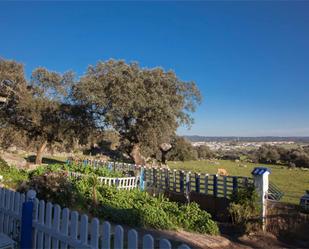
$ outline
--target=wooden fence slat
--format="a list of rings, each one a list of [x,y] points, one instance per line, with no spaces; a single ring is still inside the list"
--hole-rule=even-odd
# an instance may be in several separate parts
[[[227,177],[225,176],[223,176],[223,194],[226,199],[227,196]]]
[[[207,174],[206,173],[204,182],[205,190],[205,194],[208,195],[208,179],[209,175]]]
[[[64,235],[68,235],[69,218],[69,214],[70,212],[68,208],[64,208],[62,211],[61,223],[60,230],[61,234]],[[63,249],[67,249],[68,247],[68,243],[65,241],[61,241],[60,244],[60,248]]]
[[[0,210],[4,208],[5,201],[4,196],[5,198],[5,189],[1,188],[0,189]],[[0,212],[0,233],[4,232],[3,231],[4,219],[4,212]]]
[[[159,248],[160,249],[171,249],[172,247],[170,242],[168,241],[170,240],[164,239],[160,239]]]
[[[83,245],[84,244],[88,244],[88,216],[84,214],[84,215],[81,216],[81,224],[80,235],[80,239]]]
[[[179,246],[178,249],[190,249],[190,247],[184,244],[183,244]]]
[[[176,182],[176,171],[174,168],[173,173],[173,191],[176,192],[177,191]]]
[[[14,206],[15,196],[16,192],[12,191],[10,193],[10,197],[9,210],[13,212],[14,212]],[[14,235],[13,234],[14,228],[14,218],[15,217],[11,216],[9,218],[9,226],[8,231],[10,236]]]
[[[60,231],[60,217],[61,209],[59,205],[57,204],[55,205],[54,206],[54,211],[52,227],[54,231],[55,233],[56,231],[56,233]],[[52,238],[52,248],[56,248],[58,249],[59,247],[59,240],[56,238]]]
[[[52,203],[48,202],[46,206],[46,212],[45,217],[46,217],[45,221],[45,225],[47,228],[51,228],[52,214],[52,210],[53,206]],[[50,249],[51,247],[51,235],[49,233],[45,233],[45,236],[44,249]]]
[[[13,211],[17,218],[18,216],[19,218],[19,213],[20,207],[19,209],[20,201],[20,196],[21,196],[19,192],[15,192],[14,202],[14,206]],[[13,224],[13,238],[19,238],[18,223],[19,223],[18,218],[16,219],[15,217]]]
[[[36,197],[34,200],[33,207],[34,211],[33,209],[33,220],[34,222],[38,222],[39,208],[39,201]],[[37,247],[38,231],[35,227],[33,230],[33,241],[32,245],[34,249],[38,248]]]
[[[10,199],[10,190],[6,189],[5,194],[5,201],[4,206],[5,204],[5,210],[9,211]],[[9,235],[9,217],[8,215],[4,217],[4,228],[3,230],[6,235]]]
[[[91,224],[91,237],[90,242],[92,249],[98,249],[99,245],[99,220],[97,218],[93,218]]]
[[[43,226],[44,225],[45,209],[45,203],[42,199],[39,203],[39,216],[38,223]],[[44,248],[44,235],[43,231],[39,230],[38,233],[38,238],[37,247],[40,248]]]
[[[180,192],[183,193],[184,191],[184,171],[180,171],[180,177],[179,181],[180,187]]]
[[[72,212],[71,213],[71,217],[70,232],[70,236],[73,240],[77,240],[78,232],[79,219],[79,215],[78,212],[74,211]]]
[[[102,242],[101,245],[102,243],[101,249],[110,249],[111,247],[110,239],[111,235],[111,224],[109,222],[105,222],[104,221],[103,226]]]
[[[218,176],[217,175],[213,175],[213,194],[216,198],[218,195],[217,186],[218,188],[217,184],[217,181],[218,177],[217,179]]]
[[[124,231],[122,227],[123,226],[117,225],[115,228],[115,236],[114,245],[114,249],[123,249],[124,243]]]
[[[130,229],[128,232],[128,249],[138,249],[138,234],[136,230],[134,229]]]
[[[195,173],[195,191],[198,193],[200,193],[200,174],[199,173]]]
[[[143,238],[143,249],[154,249],[154,241],[153,237],[149,234],[146,234]]]

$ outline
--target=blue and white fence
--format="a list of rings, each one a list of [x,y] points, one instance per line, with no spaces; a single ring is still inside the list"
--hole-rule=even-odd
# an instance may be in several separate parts
[[[96,218],[89,219],[85,214],[81,215],[77,212],[66,208],[61,208],[58,204],[54,204],[35,198],[33,201],[33,214],[32,231],[32,249],[66,248],[95,249],[111,249],[109,248],[122,249],[126,248],[131,249],[152,249],[156,248],[161,249],[169,249],[174,248],[169,240],[165,239],[155,240],[153,236],[147,234],[141,237],[136,230],[132,229],[126,230],[120,225],[113,225],[108,222],[101,222]],[[0,188],[0,232],[7,235],[19,243],[20,241],[20,226],[22,218],[22,207],[25,200],[25,195],[8,189]],[[184,244],[176,248],[179,249],[191,249]]]
[[[253,178],[238,176],[224,176],[213,174],[208,174],[192,173],[187,171],[177,170],[171,170],[167,168],[150,167],[118,162],[112,162],[96,160],[80,160],[82,161],[74,161],[87,167],[107,167],[111,170],[126,171],[141,171],[142,168],[144,173],[143,178],[145,182],[145,188],[150,187],[154,187],[166,191],[181,193],[196,192],[201,194],[210,195],[217,197],[229,198],[234,191],[239,188],[244,188],[253,183]],[[69,164],[73,162],[68,160]]]

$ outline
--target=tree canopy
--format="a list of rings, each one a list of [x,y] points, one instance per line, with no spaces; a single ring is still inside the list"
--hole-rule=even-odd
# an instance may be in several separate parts
[[[1,129],[6,129],[6,135],[16,131],[25,136],[31,141],[37,143],[37,163],[41,162],[43,152],[47,146],[57,142],[70,144],[75,140],[80,143],[86,142],[89,137],[99,136],[98,131],[109,130],[113,131],[120,137],[119,146],[138,164],[145,164],[145,156],[151,156],[162,150],[162,144],[171,143],[177,128],[181,125],[191,126],[193,120],[191,114],[201,100],[201,95],[195,83],[182,81],[171,71],[165,71],[161,68],[142,68],[136,63],[126,63],[122,61],[111,60],[104,62],[100,61],[94,66],[89,66],[87,72],[77,81],[73,72],[58,73],[39,67],[32,72],[30,80],[26,79],[23,65],[14,61],[0,59],[0,114]]]
[[[0,110],[2,127],[14,127],[14,129],[25,132],[28,138],[37,143],[37,152],[36,163],[41,163],[43,153],[47,145],[56,142],[64,142],[71,139],[77,138],[85,138],[87,133],[92,125],[92,121],[91,117],[82,106],[75,104],[70,97],[74,83],[74,74],[70,72],[63,74],[48,71],[47,69],[39,68],[33,71],[30,82],[26,80],[24,72],[23,65],[17,62],[0,59],[0,95],[3,99]]]
[[[120,135],[122,145],[135,161],[135,163],[141,164],[145,161],[141,155],[149,156],[159,149],[159,145],[170,141],[176,130],[181,125],[191,125],[193,121],[191,114],[195,109],[196,105],[200,103],[201,99],[201,95],[197,87],[194,82],[186,82],[182,81],[171,71],[165,71],[160,68],[149,69],[140,67],[137,63],[132,63],[128,64],[123,61],[110,60],[105,62],[99,62],[94,66],[89,66],[88,70],[74,89],[74,97],[78,100],[80,104],[87,106],[95,119],[96,125],[109,126],[116,130]]]

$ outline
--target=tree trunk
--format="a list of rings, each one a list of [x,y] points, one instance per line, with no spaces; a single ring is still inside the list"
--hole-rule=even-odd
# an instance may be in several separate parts
[[[134,144],[132,149],[130,155],[134,161],[135,164],[140,165],[145,165],[145,161],[140,152],[140,149],[139,144]]]
[[[43,154],[45,150],[47,145],[47,141],[45,141],[38,147],[36,157],[35,164],[42,164],[42,162]]]

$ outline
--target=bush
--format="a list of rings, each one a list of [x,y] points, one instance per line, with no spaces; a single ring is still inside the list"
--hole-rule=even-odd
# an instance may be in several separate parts
[[[37,193],[37,197],[46,201],[54,202],[59,204],[64,207],[70,207],[74,202],[74,187],[68,177],[67,173],[63,172],[46,172],[40,175],[36,171],[35,174],[31,175],[28,182],[20,187],[17,191],[25,192],[30,189],[34,189]]]
[[[3,160],[0,156],[0,175],[2,175],[4,179],[3,182],[7,187],[14,188],[19,185],[25,180],[27,180],[28,176],[27,172],[24,170],[9,166],[5,160]]]
[[[172,143],[172,149],[168,152],[167,157],[168,160],[177,161],[181,161],[196,160],[198,157],[198,153],[191,144],[191,143],[184,138],[182,137],[176,137]]]
[[[63,169],[66,170],[74,172],[78,172],[84,174],[96,174],[97,176],[108,177],[120,177],[124,175],[119,171],[111,171],[106,167],[99,167],[95,168],[92,166],[84,166],[80,164],[71,164],[69,165],[63,165]]]
[[[211,215],[208,213],[204,211],[199,208],[198,204],[193,202],[189,204],[181,206],[180,209],[180,213],[178,219],[180,224],[186,229],[191,231],[195,231],[201,233],[203,233],[218,234],[219,232],[217,224],[211,219]]]
[[[1,172],[8,171],[10,168],[6,161],[0,157],[0,170]]]
[[[248,232],[253,229],[252,224],[257,224],[257,218],[259,215],[260,208],[258,200],[258,196],[252,183],[251,185],[246,188],[242,188],[233,193],[230,204],[228,210],[231,217],[233,223],[239,227],[243,231]]]

